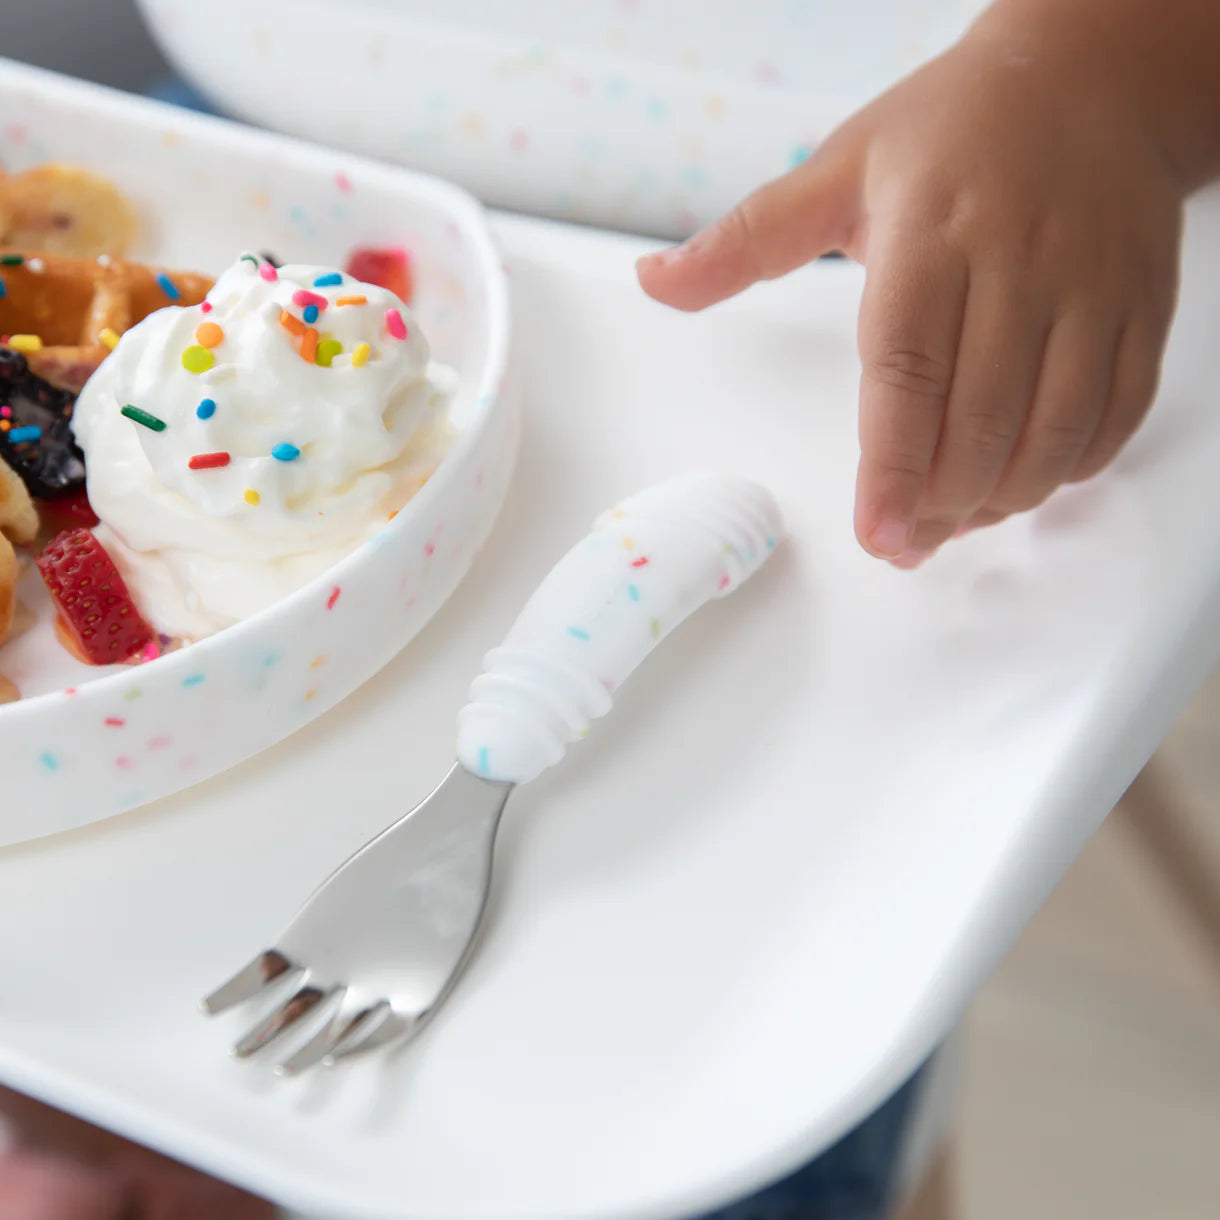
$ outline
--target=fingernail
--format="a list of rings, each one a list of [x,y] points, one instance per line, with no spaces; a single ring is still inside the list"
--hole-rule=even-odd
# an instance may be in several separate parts
[[[896,558],[890,561],[892,566],[904,570],[915,570],[934,555],[935,551],[919,550],[908,550]]]
[[[910,529],[906,522],[894,519],[882,522],[868,537],[873,552],[884,558],[896,558],[906,552]]]
[[[679,261],[689,253],[691,243],[688,241],[648,255],[642,256],[637,262],[637,268],[648,266],[666,266],[671,265]]]

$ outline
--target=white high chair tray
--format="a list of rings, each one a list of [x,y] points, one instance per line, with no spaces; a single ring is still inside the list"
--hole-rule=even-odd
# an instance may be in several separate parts
[[[857,268],[825,263],[698,319],[667,312],[642,298],[631,272],[643,242],[505,217],[497,222],[512,271],[527,419],[518,478],[490,545],[448,607],[381,675],[292,739],[205,785],[140,811],[0,854],[0,1079],[314,1215],[421,1220],[602,1220],[686,1215],[753,1189],[824,1148],[897,1086],[937,1042],[1155,746],[1220,652],[1219,343],[1220,197],[1194,207],[1182,305],[1159,406],[1136,443],[1105,478],[1060,495],[1040,513],[955,545],[919,574],[895,572],[861,554],[850,533],[855,434]],[[452,718],[477,667],[549,565],[615,497],[682,467],[723,466],[769,483],[787,515],[791,538],[755,582],[686,625],[624,689],[618,709],[562,765],[517,796],[507,817],[487,932],[466,978],[434,1025],[404,1054],[287,1084],[225,1055],[240,1020],[206,1022],[196,1000],[270,939],[321,876],[427,790],[452,757]]]

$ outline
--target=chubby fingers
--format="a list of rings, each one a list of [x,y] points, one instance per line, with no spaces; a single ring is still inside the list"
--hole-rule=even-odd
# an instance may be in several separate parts
[[[659,302],[687,311],[697,311],[738,294],[759,280],[777,278],[829,252],[848,248],[858,223],[860,160],[859,142],[845,133],[823,147],[801,166],[759,189],[715,223],[678,246],[640,259],[636,267],[642,288]]]
[[[862,365],[860,396],[860,460],[857,478],[855,529],[863,548],[879,558],[896,559],[908,552],[945,420],[961,338],[969,286],[968,262],[923,232],[898,227],[870,237],[868,273],[859,316],[858,342]]]

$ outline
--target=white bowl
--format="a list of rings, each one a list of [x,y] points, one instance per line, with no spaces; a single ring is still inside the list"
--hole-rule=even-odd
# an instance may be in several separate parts
[[[229,112],[266,126],[442,174],[501,207],[644,233],[679,235],[714,218],[754,187],[796,164],[858,106],[957,38],[985,0],[752,0],[443,0],[207,0],[137,0],[157,41],[182,73]]]
[[[262,613],[181,651],[142,666],[96,669],[77,664],[53,641],[48,604],[33,573],[21,587],[41,610],[39,626],[0,649],[0,671],[15,679],[29,697],[0,708],[4,777],[0,808],[0,843],[53,833],[151,801],[229,767],[288,735],[339,701],[384,665],[438,610],[457,585],[489,532],[508,486],[518,433],[516,405],[505,387],[510,325],[505,273],[477,202],[445,183],[0,61],[0,163],[10,170],[53,158],[93,167],[118,181],[142,212],[144,235],[135,256],[168,266],[217,273],[242,249],[268,250],[283,260],[340,264],[354,244],[403,243],[414,253],[417,313],[438,357],[458,368],[461,380],[453,410],[457,442],[424,488],[380,533],[321,578]]]

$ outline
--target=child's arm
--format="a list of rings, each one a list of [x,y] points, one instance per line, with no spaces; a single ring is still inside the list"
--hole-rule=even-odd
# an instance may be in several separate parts
[[[680,309],[699,310],[837,249],[868,266],[858,330],[862,363],[856,533],[868,551],[912,567],[966,526],[988,524],[1040,503],[1060,484],[1089,477],[1110,462],[1139,425],[1153,397],[1175,297],[1182,200],[1220,171],[1220,0],[999,0],[954,48],[889,91],[846,123],[801,167],[757,192],[721,221],[676,249],[640,261],[639,275],[646,292]]]

